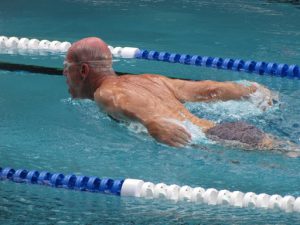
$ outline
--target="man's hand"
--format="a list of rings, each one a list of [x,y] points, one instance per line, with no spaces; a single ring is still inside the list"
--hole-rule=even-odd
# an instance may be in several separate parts
[[[149,134],[153,137],[158,141],[171,146],[177,147],[181,147],[187,145],[191,140],[191,136],[189,132],[187,131],[183,125],[181,125],[179,121],[172,119],[162,118],[158,118],[160,119],[155,119],[150,121],[146,124],[145,124],[147,129],[148,129]]]
[[[273,92],[264,86],[259,84],[255,82],[252,84],[256,86],[256,91],[250,95],[249,100],[251,102],[263,111],[267,110],[269,108],[275,103],[279,101],[278,98],[278,94],[275,92]]]

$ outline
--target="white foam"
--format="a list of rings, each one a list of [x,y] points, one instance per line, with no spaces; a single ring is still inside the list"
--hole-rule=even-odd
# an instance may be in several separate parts
[[[263,111],[265,111],[269,109],[273,106],[273,101],[277,101],[278,103],[278,94],[274,92],[271,91],[265,87],[254,82],[252,83],[257,86],[257,90],[252,94],[251,94],[249,99],[246,101],[248,101],[253,104],[258,108]]]
[[[99,109],[97,105],[96,105],[94,101],[87,99],[76,99],[69,98],[65,99],[62,99],[61,101],[62,103],[67,105],[71,105],[77,109],[82,115],[98,120],[108,118],[106,114],[100,110]]]
[[[230,100],[225,102],[220,101],[211,103],[186,103],[185,106],[199,117],[217,121],[218,122],[219,122],[230,119],[235,120],[246,119],[253,116],[257,116],[262,114],[263,112],[259,109],[253,104],[247,101],[234,101]]]
[[[191,143],[189,144],[210,144],[214,143],[213,141],[207,138],[205,134],[200,127],[187,120],[185,121],[182,122],[182,123],[187,130],[188,130],[191,135]]]
[[[127,126],[129,130],[135,133],[148,133],[148,132],[145,126],[142,124],[138,122],[129,122]]]
[[[201,128],[189,121],[183,121],[183,122],[175,120],[171,119],[173,120],[168,120],[183,126],[191,135],[191,145],[196,144],[210,144],[214,143],[213,141],[207,138]],[[138,134],[139,133],[143,133],[147,134],[148,132],[145,126],[142,124],[138,122],[127,122],[129,123],[125,123],[125,126],[131,131]]]

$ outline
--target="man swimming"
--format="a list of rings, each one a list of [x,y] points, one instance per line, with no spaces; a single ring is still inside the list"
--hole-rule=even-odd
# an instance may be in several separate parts
[[[115,119],[122,121],[137,121],[144,125],[151,136],[159,142],[172,146],[178,147],[188,145],[191,140],[191,135],[182,122],[189,121],[201,128],[204,133],[211,139],[221,142],[228,142],[236,144],[240,144],[246,148],[253,149],[272,149],[274,146],[274,141],[272,137],[253,126],[243,122],[215,124],[214,122],[196,117],[186,109],[183,103],[200,101],[205,102],[235,100],[239,100],[243,98],[247,98],[259,88],[264,88],[256,83],[249,85],[245,85],[232,82],[219,82],[207,80],[203,81],[189,81],[169,78],[159,75],[150,74],[130,75],[117,76],[112,67],[112,56],[107,44],[98,38],[90,37],[75,42],[68,50],[64,64],[64,75],[66,76],[70,94],[74,98],[86,98],[94,100],[105,112]],[[271,97],[268,104],[272,104]],[[270,92],[267,88],[263,89]]]

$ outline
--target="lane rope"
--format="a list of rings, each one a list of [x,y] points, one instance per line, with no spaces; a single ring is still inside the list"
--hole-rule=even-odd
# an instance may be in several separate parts
[[[61,188],[98,193],[110,194],[120,196],[139,197],[149,199],[159,198],[170,200],[174,202],[183,201],[194,203],[199,203],[211,205],[228,205],[238,207],[244,207],[282,210],[286,212],[300,212],[300,197],[296,198],[290,195],[285,196],[281,196],[277,194],[269,195],[265,193],[257,194],[250,192],[245,193],[238,191],[221,190],[219,191],[214,188],[205,189],[201,187],[197,187],[193,188],[187,185],[181,186],[175,184],[169,185],[162,183],[155,184],[151,182],[147,182],[137,179],[122,179],[100,178],[93,176],[77,176],[74,174],[65,175],[61,173],[52,173],[45,171],[40,172],[35,170],[18,169],[16,170],[10,167],[2,168],[0,166],[0,180],[7,180],[19,183],[38,184],[57,188]]]
[[[178,63],[186,65],[202,66],[219,69],[244,72],[251,73],[255,73],[261,75],[266,75],[291,78],[296,78],[300,79],[300,70],[298,65],[290,65],[283,63],[266,62],[262,61],[257,62],[253,60],[234,59],[228,58],[205,56],[186,54],[170,53],[165,51],[161,52],[153,50],[145,50],[134,47],[115,47],[109,46],[109,48],[114,57],[143,59],[173,63]],[[12,37],[0,36],[0,49],[17,49],[23,51],[47,51],[57,53],[65,53],[71,45],[71,43],[66,41],[62,42],[56,40],[54,41],[33,39]]]

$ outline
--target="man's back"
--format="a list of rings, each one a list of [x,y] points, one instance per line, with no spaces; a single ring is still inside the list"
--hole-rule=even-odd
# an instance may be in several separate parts
[[[176,97],[169,83],[167,78],[157,75],[143,74],[145,75],[127,75],[116,77],[106,79],[98,89],[95,94],[95,100],[111,115],[121,120],[126,118],[130,119],[140,120],[141,123],[156,117],[163,117],[182,121],[190,117],[186,109]]]
[[[150,134],[157,140],[164,143],[175,146],[179,146],[187,144],[190,140],[190,134],[181,122],[187,120],[202,128],[206,129],[212,127],[214,123],[199,118],[190,113],[179,100],[175,94],[175,91],[169,78],[157,75],[145,74],[143,75],[126,75],[119,77],[110,77],[104,80],[101,85],[96,91],[94,95],[95,101],[111,116],[118,120],[133,120],[141,122],[147,129]]]

